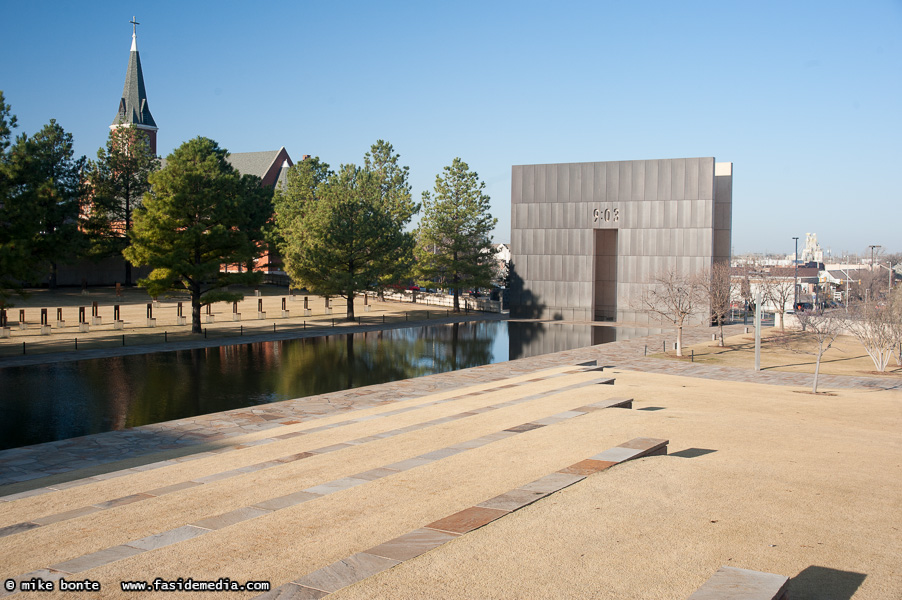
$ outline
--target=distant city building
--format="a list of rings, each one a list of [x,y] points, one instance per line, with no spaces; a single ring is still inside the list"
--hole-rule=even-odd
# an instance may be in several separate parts
[[[698,158],[512,166],[511,311],[513,315],[560,319],[633,321],[647,324],[651,318],[637,306],[636,297],[651,287],[650,276],[672,268],[687,275],[712,266],[713,262],[730,262],[732,206],[732,163],[717,163],[710,158]],[[699,315],[697,322],[707,321],[707,315]]]

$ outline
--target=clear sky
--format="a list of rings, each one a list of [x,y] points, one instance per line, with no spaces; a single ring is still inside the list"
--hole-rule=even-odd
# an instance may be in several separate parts
[[[163,156],[188,139],[203,134],[234,153],[286,148],[293,158],[314,154],[332,165],[358,162],[376,139],[389,140],[410,170],[415,196],[432,187],[436,175],[458,155],[485,180],[498,224],[495,241],[509,242],[511,165],[708,156],[734,163],[733,252],[793,252],[793,237],[816,232],[823,249],[862,253],[870,243],[902,252],[902,2],[895,0],[767,2],[529,2],[437,2],[12,2],[0,3],[0,86],[19,121],[18,133],[34,133],[53,117],[74,136],[77,153],[94,158],[118,109],[128,59],[133,15],[139,20],[138,39],[150,108],[159,127],[158,150]]]

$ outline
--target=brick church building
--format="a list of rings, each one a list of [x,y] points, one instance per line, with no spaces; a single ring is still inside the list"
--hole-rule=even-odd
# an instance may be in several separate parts
[[[136,27],[138,23],[133,20],[133,32],[124,86],[116,114],[109,129],[133,125],[145,133],[152,152],[157,154],[157,137],[159,129],[150,110],[137,43]],[[274,189],[284,184],[289,167],[294,164],[285,147],[276,150],[257,152],[231,153],[226,159],[239,173],[254,175],[260,178],[262,185]],[[120,256],[97,262],[85,261],[61,266],[57,282],[61,285],[112,285],[123,281],[124,259]],[[287,282],[287,278],[281,268],[281,261],[273,250],[267,249],[256,262],[256,269],[272,277],[274,281]],[[149,273],[147,268],[135,268],[136,277],[144,277]],[[229,265],[228,270],[238,269]]]

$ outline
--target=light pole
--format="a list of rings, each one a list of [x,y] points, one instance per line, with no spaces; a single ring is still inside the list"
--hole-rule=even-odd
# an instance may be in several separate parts
[[[871,263],[871,269],[872,271],[874,267],[875,255],[875,249],[879,247],[883,247],[880,245],[871,245],[867,246],[871,249],[872,258]]]
[[[870,279],[872,283],[875,283],[874,278],[873,272],[875,267],[875,249],[882,246],[880,245],[869,245],[870,251],[871,249],[872,259],[870,264],[870,268],[872,275]],[[871,283],[869,283],[870,288]],[[867,296],[867,290],[866,293]],[[875,299],[876,302],[876,296]]]
[[[798,298],[798,243],[799,237],[792,237],[795,241],[795,257],[794,264],[795,268],[794,275],[794,298],[793,311],[797,310]]]

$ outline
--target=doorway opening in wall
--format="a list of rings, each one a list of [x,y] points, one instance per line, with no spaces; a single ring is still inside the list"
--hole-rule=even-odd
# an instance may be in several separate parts
[[[615,321],[617,310],[617,263],[618,229],[595,229],[594,234],[594,321]]]

